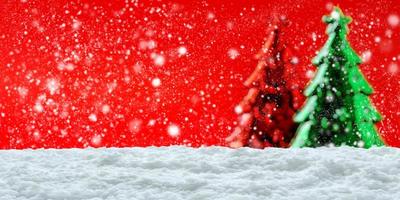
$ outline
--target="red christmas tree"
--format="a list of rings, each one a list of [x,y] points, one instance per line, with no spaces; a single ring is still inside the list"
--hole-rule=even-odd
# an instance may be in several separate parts
[[[238,106],[236,106],[235,111],[239,116],[239,121],[232,134],[226,138],[227,144],[231,147],[236,148],[246,146],[255,148],[276,147],[288,147],[290,142],[293,137],[297,127],[292,118],[297,109],[301,106],[304,98],[301,93],[298,87],[297,81],[293,75],[294,67],[298,62],[297,58],[292,56],[291,52],[287,46],[281,41],[281,27],[286,26],[286,21],[282,18],[275,17],[272,24],[269,25],[268,35],[262,48],[255,58],[259,61],[254,71],[245,82],[244,85],[249,88],[248,94],[245,96]]]

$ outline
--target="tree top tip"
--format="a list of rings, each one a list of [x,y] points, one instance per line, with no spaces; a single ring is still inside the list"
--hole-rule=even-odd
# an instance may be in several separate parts
[[[328,24],[334,23],[337,22],[345,24],[347,24],[351,22],[351,18],[347,16],[344,15],[342,11],[339,7],[334,7],[334,8],[331,13],[332,14],[323,17],[323,21]]]

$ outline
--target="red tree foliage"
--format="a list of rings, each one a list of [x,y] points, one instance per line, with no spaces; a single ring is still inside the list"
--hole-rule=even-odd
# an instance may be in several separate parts
[[[297,109],[300,107],[304,99],[296,82],[296,76],[294,73],[294,68],[297,63],[297,58],[293,56],[290,50],[280,38],[281,29],[287,25],[284,18],[275,17],[273,21],[269,26],[268,35],[262,48],[255,57],[258,61],[256,68],[244,83],[245,86],[249,88],[248,94],[243,99],[235,109],[235,111],[239,116],[238,125],[235,127],[233,132],[226,140],[229,146],[235,148],[246,146],[255,148],[276,147],[288,147],[290,142],[293,137],[297,127],[292,118]]]

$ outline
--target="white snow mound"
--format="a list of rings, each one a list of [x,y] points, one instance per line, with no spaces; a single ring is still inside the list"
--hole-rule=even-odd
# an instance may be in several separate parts
[[[0,151],[0,200],[22,199],[47,200],[123,200],[136,199],[140,200],[165,199],[169,200],[190,199],[222,199],[226,200],[279,199],[319,200],[332,199],[400,199],[400,149],[388,148],[361,149],[346,147],[337,148],[297,149],[280,149],[270,148],[263,150],[244,148],[238,150],[221,147],[209,147],[197,149],[179,146],[167,147],[134,148],[42,150],[16,150]]]

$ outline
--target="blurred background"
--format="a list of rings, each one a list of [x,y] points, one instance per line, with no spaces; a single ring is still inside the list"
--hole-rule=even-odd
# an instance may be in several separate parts
[[[248,91],[242,84],[253,70],[257,62],[254,57],[262,45],[267,34],[267,27],[274,13],[287,17],[289,24],[283,31],[282,39],[293,51],[298,60],[295,76],[300,87],[304,87],[313,76],[315,67],[311,65],[311,59],[323,45],[327,38],[321,18],[337,5],[348,15],[353,18],[348,36],[349,41],[364,62],[360,67],[375,91],[371,99],[385,119],[376,125],[387,144],[400,147],[400,76],[399,72],[400,46],[400,3],[395,0],[337,1],[278,0],[270,1],[133,1],[45,0],[0,0],[0,93],[0,148],[35,148],[108,147],[180,145],[194,146],[225,145],[225,137],[230,134],[237,120],[234,108]]]

